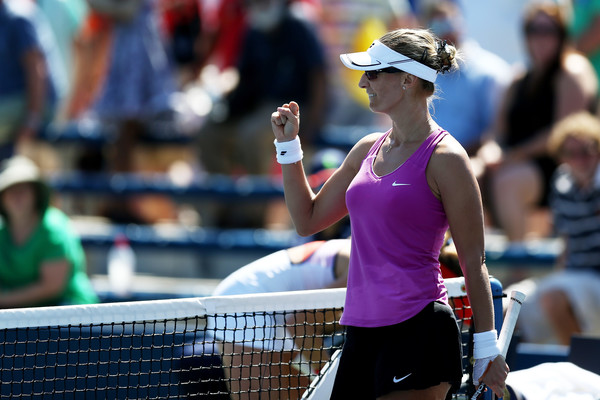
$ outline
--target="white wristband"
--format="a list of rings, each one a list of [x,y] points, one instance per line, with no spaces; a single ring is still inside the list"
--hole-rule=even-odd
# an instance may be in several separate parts
[[[303,152],[301,146],[299,136],[295,136],[297,137],[293,140],[285,142],[278,142],[276,139],[274,142],[276,149],[277,161],[281,164],[292,164],[302,160],[303,156]]]
[[[474,347],[473,348],[473,357],[476,359],[480,359],[493,356],[500,354],[497,342],[497,330],[485,331],[487,332],[475,333],[473,336]]]

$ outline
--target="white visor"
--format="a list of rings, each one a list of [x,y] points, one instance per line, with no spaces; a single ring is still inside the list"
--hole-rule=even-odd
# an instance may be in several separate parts
[[[340,59],[345,66],[351,69],[365,71],[376,70],[393,67],[411,74],[430,82],[435,82],[437,75],[437,71],[429,67],[399,53],[382,44],[379,40],[375,40],[366,52],[349,53],[340,55]]]

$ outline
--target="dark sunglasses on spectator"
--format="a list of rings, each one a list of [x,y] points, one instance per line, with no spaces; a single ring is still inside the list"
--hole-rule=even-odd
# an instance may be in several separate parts
[[[403,72],[403,71],[393,67],[388,67],[388,68],[376,70],[364,71],[364,73],[368,80],[371,81],[377,79],[379,73],[396,73]]]
[[[533,24],[525,27],[525,34],[528,36],[536,35],[537,36],[550,36],[559,34],[559,30],[556,26],[541,25],[537,25]]]
[[[598,155],[598,151],[594,147],[586,147],[575,149],[562,149],[561,155],[564,159],[569,160],[575,159],[590,158]]]

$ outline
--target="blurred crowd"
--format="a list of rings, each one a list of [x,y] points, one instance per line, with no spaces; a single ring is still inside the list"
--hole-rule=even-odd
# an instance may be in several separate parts
[[[465,146],[480,182],[488,227],[503,233],[508,241],[507,253],[526,254],[528,238],[566,235],[568,241],[583,234],[565,228],[569,219],[582,217],[556,200],[565,171],[575,174],[573,180],[592,199],[573,196],[571,207],[579,210],[577,202],[597,204],[585,217],[587,221],[599,213],[600,183],[598,138],[548,145],[553,129],[568,117],[586,112],[592,122],[598,118],[598,75],[600,71],[600,0],[582,0],[476,2],[445,0],[0,0],[0,139],[0,161],[20,154],[34,161],[45,174],[72,171],[92,173],[169,173],[185,171],[193,176],[220,174],[232,177],[255,175],[278,179],[279,166],[275,163],[269,117],[275,106],[295,99],[303,109],[302,139],[307,165],[314,174],[337,167],[341,161],[340,149],[323,149],[330,127],[365,127],[365,132],[386,129],[389,122],[369,112],[367,95],[357,85],[361,72],[343,69],[338,57],[340,53],[364,50],[387,30],[403,27],[426,27],[461,50],[460,72],[438,76],[436,97],[430,104],[434,118]],[[149,224],[166,221],[177,223],[195,213],[192,223],[223,227],[291,228],[284,203],[278,200],[257,204],[182,205],[162,194],[120,198],[106,197],[93,213],[114,222]],[[83,141],[73,150],[47,139],[48,133],[74,129],[83,135],[90,126],[99,127],[105,140],[99,145]],[[599,269],[596,262],[580,263],[567,256],[567,267]],[[600,245],[579,245],[600,260]],[[600,223],[584,234],[598,239]]]
[[[389,28],[425,26],[461,49],[461,72],[438,77],[438,97],[431,105],[436,120],[466,147],[481,180],[490,225],[504,230],[516,252],[530,234],[550,234],[547,206],[550,179],[557,164],[546,154],[545,143],[550,125],[572,112],[583,108],[595,112],[597,87],[594,65],[598,68],[590,2],[565,1],[552,5],[538,24],[528,7],[538,1],[495,6],[503,17],[502,29],[491,42],[494,24],[481,29],[475,21],[485,17],[475,5],[457,0],[342,1],[308,0],[2,0],[3,59],[9,60],[0,76],[0,154],[4,158],[14,153],[29,155],[47,171],[124,172],[167,172],[175,166],[195,174],[262,175],[277,177],[278,169],[274,162],[268,116],[277,104],[294,99],[304,108],[302,137],[309,162],[331,126],[362,126],[366,129],[385,129],[387,122],[369,112],[366,94],[356,86],[360,73],[340,69],[339,53],[363,49]],[[116,222],[150,223],[179,220],[179,206],[161,195],[108,199],[98,206],[97,214]],[[206,225],[281,228],[290,227],[279,202],[257,206],[214,205],[198,211]],[[100,127],[106,145],[81,143],[73,153],[44,140],[44,133],[75,128],[83,137],[90,126]],[[184,139],[178,143],[155,139],[168,137]]]

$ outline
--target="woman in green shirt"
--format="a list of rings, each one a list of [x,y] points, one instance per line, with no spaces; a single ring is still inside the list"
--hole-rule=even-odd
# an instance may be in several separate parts
[[[49,205],[49,189],[41,177],[38,167],[30,160],[22,156],[16,156],[4,161],[0,169],[0,215],[2,219],[0,223],[0,308],[7,308],[41,306],[97,303],[98,299],[85,271],[85,256],[78,236],[72,227],[68,216],[61,211]]]

